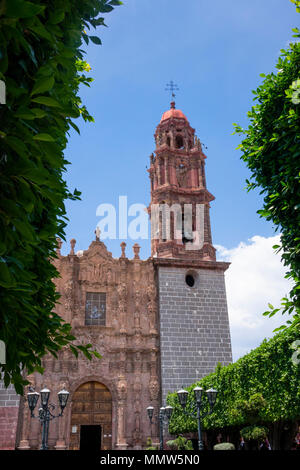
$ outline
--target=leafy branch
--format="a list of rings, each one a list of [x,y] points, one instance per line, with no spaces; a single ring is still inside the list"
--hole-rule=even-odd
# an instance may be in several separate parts
[[[65,199],[78,200],[81,193],[77,190],[70,192],[63,177],[68,163],[63,156],[71,127],[80,132],[74,120],[81,116],[85,121],[92,122],[92,118],[79,97],[79,88],[81,84],[89,86],[92,80],[87,74],[91,68],[84,60],[82,45],[90,40],[97,45],[102,43],[97,36],[87,34],[85,30],[105,26],[103,15],[122,3],[114,0],[0,0],[0,79],[6,83],[6,105],[0,105],[0,284],[0,339],[5,342],[7,363],[0,366],[0,377],[4,377],[5,385],[14,384],[18,393],[22,393],[24,382],[22,371],[42,370],[41,359],[47,352],[56,355],[59,350],[68,345],[74,354],[81,352],[89,359],[101,356],[88,345],[75,345],[70,325],[54,312],[58,297],[53,280],[59,275],[53,263],[56,257],[56,237],[64,238],[66,220]]]

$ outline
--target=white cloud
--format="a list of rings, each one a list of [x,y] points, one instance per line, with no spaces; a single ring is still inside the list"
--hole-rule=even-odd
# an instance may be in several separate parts
[[[281,262],[281,254],[276,254],[271,246],[280,244],[280,235],[267,238],[260,236],[253,236],[247,243],[241,242],[237,247],[230,249],[220,246],[216,246],[219,260],[232,262],[225,274],[233,353],[234,361],[259,345],[263,339],[273,336],[273,330],[284,323],[289,318],[279,313],[271,318],[263,317],[262,313],[268,309],[268,302],[279,308],[281,299],[290,291],[291,283],[284,278],[286,269]]]

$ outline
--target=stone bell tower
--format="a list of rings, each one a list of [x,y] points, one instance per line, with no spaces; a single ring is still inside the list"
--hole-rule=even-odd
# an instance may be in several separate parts
[[[159,310],[162,392],[163,400],[168,392],[191,384],[203,376],[213,371],[218,362],[226,365],[232,361],[231,347],[224,274],[230,263],[216,262],[216,251],[212,244],[209,209],[214,197],[207,189],[205,174],[205,155],[200,142],[183,112],[175,108],[175,102],[172,100],[170,109],[164,112],[154,134],[156,145],[155,154],[151,155],[149,173],[151,184],[151,201],[148,209],[151,220],[151,253],[157,272],[159,296]]]
[[[205,161],[206,157],[202,151],[200,141],[195,135],[195,131],[190,125],[185,115],[179,110],[175,109],[175,102],[171,102],[171,108],[163,114],[155,133],[156,147],[156,158],[151,154],[151,166],[149,171],[151,180],[151,203],[150,207],[152,219],[157,215],[157,223],[153,220],[152,256],[167,258],[183,258],[215,260],[215,249],[212,245],[209,211],[209,203],[214,200],[214,196],[206,189],[205,168]]]

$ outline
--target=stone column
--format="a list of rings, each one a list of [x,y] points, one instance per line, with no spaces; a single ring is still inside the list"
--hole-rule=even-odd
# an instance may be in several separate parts
[[[172,185],[177,185],[176,169],[175,168],[174,164],[173,163],[170,167],[170,181]]]
[[[66,447],[65,435],[65,431],[66,417],[64,414],[62,417],[58,418],[58,439],[56,442],[55,449],[58,450],[66,450],[67,446]]]
[[[165,180],[166,184],[169,184],[169,159],[167,156],[165,159]]]
[[[160,387],[157,375],[156,362],[156,353],[153,351],[151,355],[151,375],[149,385],[149,396],[151,404],[154,408],[156,416],[159,411],[160,405],[159,397],[160,393]],[[159,448],[160,441],[159,436],[159,422],[155,418],[151,426],[151,430],[152,438],[151,436],[153,446]]]
[[[29,438],[30,428],[30,420],[34,418],[30,418],[30,411],[28,406],[26,406],[26,400],[23,396],[24,403],[23,406],[24,406],[22,415],[21,416],[22,424],[21,422],[22,430],[21,435],[21,439],[18,446],[18,450],[29,450],[30,448]]]
[[[202,173],[202,163],[200,163],[200,165],[198,169],[199,179],[199,186],[202,190],[204,187]]]
[[[162,169],[160,167],[160,163],[157,158],[157,183],[159,187],[161,184],[161,174],[160,170]]]
[[[127,290],[125,282],[123,282],[123,283],[119,285],[117,290],[118,292],[118,311],[120,322],[120,333],[126,333],[126,316],[127,296]]]
[[[117,387],[118,398],[117,407],[117,439],[116,448],[119,450],[126,450],[128,446],[126,441],[125,430],[125,418],[126,408],[127,386],[127,382],[124,375],[120,375]]]

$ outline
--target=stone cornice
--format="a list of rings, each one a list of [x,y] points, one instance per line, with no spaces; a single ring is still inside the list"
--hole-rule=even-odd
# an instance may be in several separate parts
[[[198,269],[198,268],[215,270],[219,270],[225,272],[229,267],[231,263],[227,262],[213,261],[209,261],[189,259],[167,258],[152,258],[153,260],[154,266],[172,267],[193,268]]]
[[[193,197],[205,194],[206,198],[203,198],[207,201],[205,202],[210,202],[216,199],[215,198],[206,188],[197,188],[193,187],[189,188],[179,188],[178,186],[167,184],[165,184],[152,191],[153,199],[154,199],[159,195],[164,193],[169,194],[182,195],[193,196]]]

